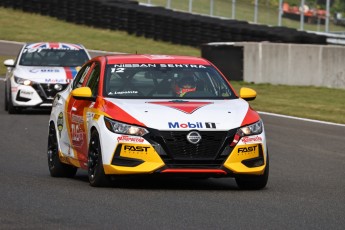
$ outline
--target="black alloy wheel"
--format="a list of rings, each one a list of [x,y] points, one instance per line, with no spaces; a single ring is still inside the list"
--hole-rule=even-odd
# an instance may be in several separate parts
[[[110,185],[110,177],[107,175],[105,175],[103,165],[101,147],[100,143],[99,136],[96,130],[93,130],[91,135],[90,144],[89,142],[88,163],[88,175],[89,181],[91,186],[96,187],[101,187]]]
[[[70,177],[68,178],[74,177],[77,171],[77,167],[76,167],[62,163],[59,158],[59,152],[58,147],[57,136],[55,127],[53,123],[51,123],[49,127],[48,144],[47,152],[48,160],[48,166],[50,173],[51,177]]]

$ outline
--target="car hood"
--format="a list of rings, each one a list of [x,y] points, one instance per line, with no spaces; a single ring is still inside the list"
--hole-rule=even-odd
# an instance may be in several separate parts
[[[239,127],[244,124],[245,118],[250,114],[255,117],[248,120],[258,120],[259,118],[258,114],[251,109],[246,101],[242,99],[222,100],[151,100],[119,99],[111,99],[107,98],[106,101],[114,105],[115,105],[117,111],[122,110],[120,117],[118,112],[111,113],[114,107],[107,112],[114,119],[129,123],[133,123],[160,130],[189,130],[193,129],[213,131],[214,130],[227,130]],[[250,109],[251,113],[247,113]]]
[[[37,82],[38,83],[59,83],[63,84],[68,83],[73,79],[77,72],[79,68],[80,67],[53,67],[29,66],[31,67],[25,66],[17,66],[13,72],[14,76]]]

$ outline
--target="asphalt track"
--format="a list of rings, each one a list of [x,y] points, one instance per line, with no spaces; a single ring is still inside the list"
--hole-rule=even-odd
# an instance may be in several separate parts
[[[233,179],[209,179],[205,180],[176,178],[172,179],[149,178],[123,179],[113,186],[105,188],[94,188],[89,186],[85,172],[80,170],[74,179],[60,178],[53,178],[49,176],[46,157],[48,113],[29,111],[21,114],[9,115],[4,109],[4,82],[0,81],[0,229],[166,229],[314,229],[345,229],[345,126],[340,126],[274,116],[263,114],[270,156],[270,178],[266,189],[258,191],[243,191],[238,189]]]

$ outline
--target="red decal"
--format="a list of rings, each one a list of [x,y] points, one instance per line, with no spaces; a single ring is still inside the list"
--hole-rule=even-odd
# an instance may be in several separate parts
[[[181,101],[183,102],[177,101],[167,101],[165,102],[147,102],[147,103],[160,105],[169,107],[186,113],[191,114],[200,108],[210,104],[214,104],[211,102],[193,102],[185,101],[187,102]]]
[[[106,100],[103,100],[103,102],[98,102],[101,103],[94,106],[99,106],[102,104],[103,104],[104,110],[104,112],[110,115],[111,117],[112,118],[117,120],[118,121],[124,122],[129,124],[133,124],[141,126],[146,127],[146,125],[142,123],[133,117],[125,111],[116,105]]]
[[[260,120],[260,118],[257,112],[252,109],[249,107],[246,115],[241,125],[242,126],[254,123]]]
[[[73,77],[73,73],[70,67],[64,67],[65,72],[66,74],[66,78],[70,80],[72,80],[74,76]]]
[[[59,43],[49,43],[49,45],[51,49],[55,49],[59,48]]]

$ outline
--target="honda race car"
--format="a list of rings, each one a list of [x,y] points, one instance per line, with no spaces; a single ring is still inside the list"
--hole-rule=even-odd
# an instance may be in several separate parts
[[[179,56],[151,55],[97,56],[83,66],[73,81],[64,91],[57,93],[53,105],[49,122],[48,152],[48,166],[52,177],[74,177],[78,168],[87,169],[90,186],[103,186],[115,181],[118,176],[148,174],[196,177],[235,177],[238,187],[248,189],[260,189],[266,186],[269,170],[269,160],[263,123],[258,114],[249,105],[247,101],[255,99],[257,92],[248,88],[242,88],[238,96],[227,80],[212,63],[202,58]]]
[[[24,45],[18,55],[16,61],[12,59],[5,60],[4,64],[9,69],[6,75],[5,98],[5,110],[12,114],[18,112],[24,108],[51,108],[53,98],[57,92],[64,90],[71,81],[79,69],[90,57],[86,49],[81,44],[55,43],[39,42],[41,43],[29,43]]]

